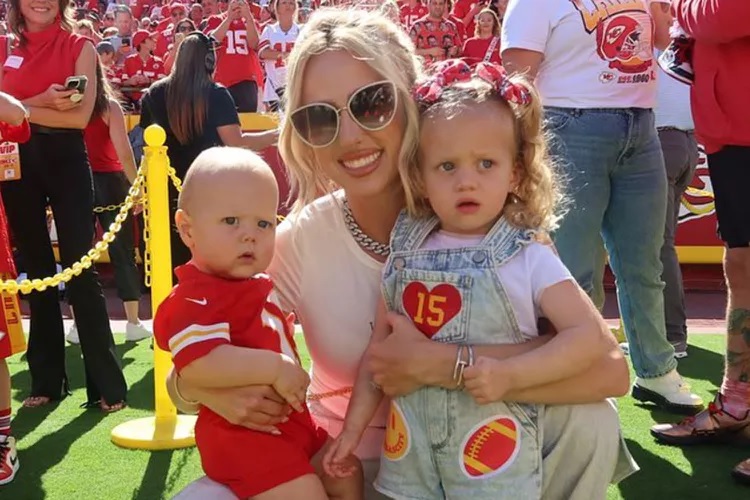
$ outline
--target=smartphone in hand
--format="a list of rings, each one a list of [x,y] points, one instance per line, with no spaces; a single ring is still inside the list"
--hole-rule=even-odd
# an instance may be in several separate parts
[[[87,85],[88,79],[85,75],[80,75],[78,76],[72,76],[67,78],[65,82],[65,88],[68,90],[74,90],[77,92],[70,96],[70,100],[77,103],[81,101]]]

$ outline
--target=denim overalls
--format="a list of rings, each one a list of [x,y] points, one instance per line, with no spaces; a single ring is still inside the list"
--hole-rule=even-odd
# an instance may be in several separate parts
[[[424,387],[411,394],[393,399],[386,427],[386,433],[379,474],[374,486],[381,492],[395,498],[422,499],[516,499],[531,500],[540,498],[542,482],[542,431],[538,424],[543,416],[544,406],[501,402],[478,406],[467,392],[433,387]],[[437,227],[438,219],[414,219],[402,213],[399,217],[391,237],[392,252],[385,265],[383,287],[388,309],[408,315],[424,334],[436,341],[459,344],[510,344],[524,341],[517,324],[515,316],[496,270],[534,240],[534,232],[515,228],[502,217],[488,233],[479,246],[440,250],[419,250],[426,238]]]

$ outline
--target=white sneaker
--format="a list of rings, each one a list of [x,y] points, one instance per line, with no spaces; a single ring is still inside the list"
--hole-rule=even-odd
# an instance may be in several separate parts
[[[11,436],[0,436],[0,486],[9,483],[14,479],[19,467],[19,463],[16,448],[16,440]]]
[[[126,325],[126,341],[132,342],[136,342],[143,339],[152,337],[152,332],[145,327],[141,322],[135,324],[128,322]]]
[[[632,391],[633,398],[642,402],[651,402],[667,411],[683,414],[695,414],[703,409],[703,402],[700,397],[692,393],[689,386],[678,373],[676,369],[663,376],[645,379],[637,376]]]
[[[79,345],[80,343],[77,327],[74,322],[69,329],[66,335],[66,339],[70,344]]]

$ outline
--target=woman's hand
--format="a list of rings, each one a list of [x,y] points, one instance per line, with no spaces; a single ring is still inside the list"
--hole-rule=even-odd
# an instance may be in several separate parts
[[[45,91],[43,99],[44,107],[50,108],[59,111],[66,111],[74,108],[80,105],[82,101],[75,102],[69,98],[78,91],[76,90],[68,90],[63,85],[57,84],[53,84]]]
[[[373,380],[387,396],[394,397],[408,394],[427,384],[423,375],[428,370],[427,365],[430,360],[429,352],[434,343],[423,335],[411,322],[407,317],[390,311],[386,317],[393,332],[381,342],[373,343],[366,354],[368,367],[373,376]]]
[[[202,405],[206,406],[232,424],[243,426],[249,429],[274,434],[280,433],[276,425],[287,421],[291,409],[271,386],[249,386],[240,388],[206,389],[194,389],[193,391]]]

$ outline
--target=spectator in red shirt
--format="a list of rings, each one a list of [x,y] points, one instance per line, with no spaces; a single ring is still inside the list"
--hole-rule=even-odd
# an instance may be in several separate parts
[[[497,17],[493,11],[489,9],[483,9],[477,17],[477,21],[474,36],[465,41],[463,48],[462,56],[469,64],[473,66],[483,61],[501,64],[500,49],[500,23]]]
[[[445,19],[446,12],[446,0],[429,0],[428,7],[428,15],[415,22],[410,29],[410,36],[416,48],[416,53],[424,58],[426,63],[432,63],[452,57],[456,57],[462,45],[456,25],[452,21]]]
[[[109,41],[101,41],[96,47],[105,76],[110,85],[115,89],[119,89],[122,84],[122,69],[114,65],[116,54],[114,48]]]
[[[164,58],[170,44],[172,44],[174,39],[174,27],[181,21],[187,18],[187,12],[186,7],[182,4],[174,3],[169,7],[170,15],[159,23],[157,30],[159,34],[154,54],[159,57]]]
[[[408,30],[412,27],[413,23],[427,15],[428,13],[427,7],[423,4],[421,0],[409,0],[408,2],[404,2],[400,9],[400,21],[404,28]]]
[[[18,343],[13,331],[9,331],[10,335],[3,335],[0,339],[0,484],[6,484],[13,480],[18,470],[19,466],[16,449],[16,441],[11,435],[11,379],[5,359],[19,352],[26,343],[22,337]],[[17,142],[26,142],[30,137],[30,128],[26,114],[26,110],[22,103],[8,94],[0,93],[0,128],[2,128],[1,139]],[[4,279],[15,278],[16,274],[10,242],[4,208],[0,199],[0,271]]]
[[[164,61],[165,65],[165,73],[169,74],[171,72],[177,52],[181,43],[188,34],[196,31],[196,27],[190,19],[184,19],[178,23],[174,33],[173,43],[169,47],[165,55]]]
[[[190,9],[189,17],[193,22],[197,27],[202,23],[204,16],[204,9],[200,3],[193,3]]]
[[[259,39],[255,18],[251,11],[251,7],[245,0],[232,0],[229,5],[229,9],[218,27],[212,30],[211,21],[207,27],[211,34],[222,45],[218,51],[218,59],[215,77],[216,82],[226,86],[232,96],[239,112],[257,112],[259,87],[263,80],[257,50]]]
[[[453,22],[456,27],[460,40],[461,46],[466,39],[468,33],[472,33],[474,31],[468,32],[466,27],[460,18],[453,14],[453,0],[446,0],[446,13],[444,17],[449,20]]]
[[[667,424],[652,426],[651,433],[660,441],[674,445],[729,442],[737,444],[750,428],[750,300],[750,205],[746,199],[750,177],[750,95],[747,91],[750,86],[750,3],[746,0],[674,0],[672,5],[680,26],[694,41],[692,64],[695,76],[691,91],[691,101],[696,134],[708,154],[709,173],[714,192],[720,237],[725,242],[724,269],[728,292],[727,323],[727,353],[722,385],[714,401],[707,410],[678,424]],[[736,466],[731,474],[739,481],[750,485],[750,458]]]
[[[10,28],[23,42],[12,47],[9,56],[5,43],[0,44],[3,90],[26,104],[31,125],[31,139],[18,147],[23,176],[19,180],[2,182],[1,189],[10,228],[30,279],[40,279],[53,275],[56,269],[45,214],[47,204],[52,208],[59,237],[61,266],[70,267],[90,250],[94,240],[92,179],[82,132],[90,120],[96,93],[96,50],[90,41],[72,33],[71,6],[68,0],[47,1],[41,10],[30,0],[11,0],[11,6],[18,15],[10,18]],[[79,330],[86,373],[87,391],[86,407],[99,407],[107,413],[125,408],[127,386],[115,348],[103,293],[94,267],[85,270],[68,283],[68,299],[79,318]],[[39,407],[64,398],[69,394],[63,337],[63,322],[57,288],[51,287],[28,296],[31,312],[31,327],[27,357],[31,378],[31,392],[24,402],[25,407]],[[63,84],[70,76],[87,76],[88,84],[83,92],[65,89]]]
[[[139,30],[133,36],[133,45],[137,52],[126,58],[123,69],[123,87],[146,88],[159,79],[163,78],[166,74],[162,60],[152,54],[156,44],[154,39],[155,35],[144,30]],[[136,104],[140,99],[141,92],[136,91],[124,93]]]
[[[469,35],[475,33],[476,18],[479,13],[489,5],[489,0],[456,0],[451,13],[461,23],[464,28],[464,32]]]

